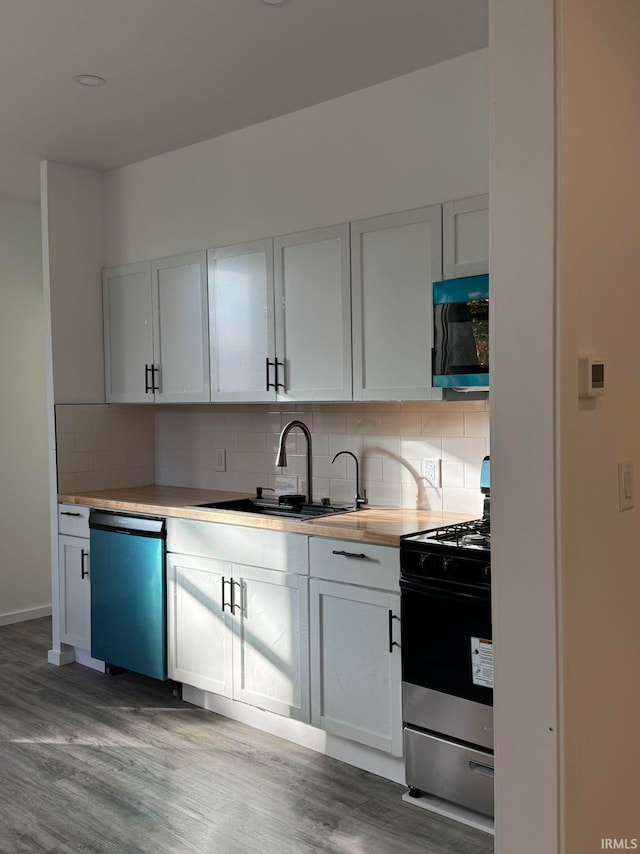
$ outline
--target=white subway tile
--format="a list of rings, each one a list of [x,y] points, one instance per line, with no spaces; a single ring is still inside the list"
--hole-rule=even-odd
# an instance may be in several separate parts
[[[445,437],[442,444],[443,456],[443,460],[450,462],[462,462],[477,466],[479,468],[486,451],[486,441],[481,438],[467,438]]]
[[[417,459],[421,460],[426,459],[441,458],[442,454],[442,438],[434,436],[429,437],[425,436],[421,438],[401,438],[401,454],[403,458]]]
[[[420,413],[389,412],[383,414],[383,433],[387,435],[404,436],[417,436],[421,435],[422,429],[422,422]]]
[[[370,504],[379,506],[394,507],[398,507],[402,506],[402,488],[400,483],[389,483],[372,481],[367,483],[367,492]]]
[[[111,434],[108,432],[88,432],[84,433],[77,433],[75,436],[75,450],[79,452],[101,451],[110,450],[111,441]]]
[[[336,504],[347,503],[353,503],[355,492],[353,480],[347,479],[332,478],[330,481],[330,498],[331,502]]]
[[[346,426],[347,422],[347,417],[345,412],[313,412],[313,432],[332,434],[346,434],[347,430]]]
[[[425,485],[413,483],[402,484],[402,507],[409,509],[426,510],[441,512],[442,508],[442,492],[440,489],[424,487]]]
[[[98,451],[93,454],[94,463],[93,468],[97,471],[101,471],[127,468],[127,451]]]
[[[329,435],[329,454],[332,458],[337,453],[341,451],[349,451],[361,457],[364,447],[364,440],[362,436],[358,435],[336,434]]]
[[[69,454],[73,454],[76,450],[75,440],[77,434],[73,433],[58,433],[56,439],[56,445],[58,456]]]
[[[372,435],[377,435],[383,433],[382,420],[382,413],[362,411],[347,414],[347,433],[351,434]]]
[[[265,433],[251,432],[252,433],[239,432],[237,438],[239,451],[265,452],[267,448],[267,438]]]
[[[443,401],[443,410],[446,412],[483,412],[487,410],[487,403],[483,400],[463,400],[459,401]]]
[[[443,412],[430,414],[426,413],[422,415],[422,428],[421,432],[423,436],[464,436],[464,417],[462,413],[449,413]]]
[[[361,471],[361,477],[366,481],[370,480],[377,481],[383,481],[383,459],[379,458],[364,456],[362,460]]]
[[[252,415],[252,430],[261,433],[279,433],[282,428],[282,416],[280,411],[264,411],[262,412],[257,412]]]
[[[131,468],[140,468],[152,466],[154,465],[154,452],[152,448],[146,449],[136,449],[127,451],[126,454],[127,466]]]
[[[488,412],[464,412],[464,424],[465,436],[470,437],[480,437],[489,438],[490,421]]]
[[[270,474],[267,479],[268,481],[267,485],[275,490],[277,495],[284,494],[297,494],[297,478],[274,474]]]
[[[69,433],[88,432],[92,430],[92,416],[90,408],[85,406],[67,405],[58,405],[55,407],[56,421],[56,428],[58,433]]]
[[[398,435],[394,437],[390,436],[373,435],[364,437],[364,448],[363,452],[366,456],[377,457],[383,457],[389,455],[394,455],[399,457],[401,453],[401,439]]]
[[[87,472],[94,471],[94,456],[92,452],[79,453],[75,452],[71,453],[62,453],[58,452],[57,463],[58,472],[64,474],[68,473]]]
[[[464,487],[464,464],[458,461],[454,462],[443,461],[441,469],[442,477],[442,487],[453,487],[460,488]]]
[[[314,475],[323,478],[345,478],[347,475],[347,468],[346,459],[343,457],[338,458],[335,463],[331,463],[333,457],[327,456],[325,457],[314,457],[313,462],[313,467]]]
[[[444,512],[461,513],[479,517],[482,515],[483,497],[479,491],[461,488],[452,488],[448,487],[442,489],[443,495],[443,508]]]
[[[252,429],[253,416],[247,412],[229,413],[224,415],[224,432],[250,432]]]

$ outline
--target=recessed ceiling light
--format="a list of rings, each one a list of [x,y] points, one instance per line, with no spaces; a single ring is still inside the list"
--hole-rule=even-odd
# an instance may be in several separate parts
[[[294,0],[259,0],[257,1],[263,5],[273,6],[280,5],[289,5]]]
[[[89,74],[81,74],[73,77],[73,81],[80,85],[94,87],[102,86],[106,84],[106,80],[100,76]]]

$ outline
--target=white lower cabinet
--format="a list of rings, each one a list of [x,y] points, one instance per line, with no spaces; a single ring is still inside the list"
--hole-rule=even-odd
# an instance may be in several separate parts
[[[359,586],[312,578],[310,582],[311,679],[311,723],[328,732],[397,756],[402,756],[401,670],[400,649],[400,595]]]
[[[58,539],[59,553],[59,597],[60,641],[83,650],[89,650],[91,645],[90,630],[90,598],[89,553],[90,542],[88,538],[64,535],[60,535]]]
[[[270,569],[239,565],[207,558],[169,553],[167,561],[168,629],[168,675],[177,681],[301,721],[309,722],[309,667],[308,578],[294,574]]]

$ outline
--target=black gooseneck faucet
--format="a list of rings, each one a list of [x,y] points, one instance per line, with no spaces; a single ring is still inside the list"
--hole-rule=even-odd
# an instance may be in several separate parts
[[[333,464],[338,457],[343,454],[351,456],[354,459],[356,468],[356,484],[355,507],[357,509],[369,503],[366,495],[366,491],[364,488],[362,498],[359,491],[360,486],[359,463],[357,456],[352,451],[344,450],[335,454],[331,464]]]

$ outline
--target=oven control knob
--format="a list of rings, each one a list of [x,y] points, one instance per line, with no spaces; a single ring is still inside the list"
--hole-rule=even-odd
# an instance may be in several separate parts
[[[450,574],[450,568],[451,558],[444,556],[442,564],[442,575],[445,577]]]
[[[488,565],[482,568],[482,580],[488,583],[491,581],[491,570],[490,565]]]

